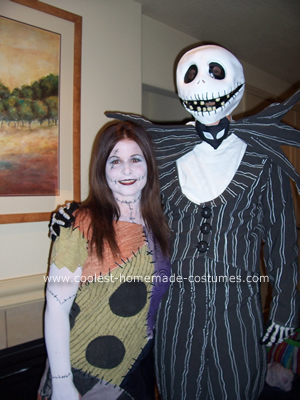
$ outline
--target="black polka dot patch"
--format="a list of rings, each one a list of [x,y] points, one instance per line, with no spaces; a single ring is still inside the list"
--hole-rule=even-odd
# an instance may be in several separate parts
[[[124,357],[125,353],[125,348],[121,340],[114,336],[99,336],[90,342],[86,350],[86,358],[89,363],[94,366],[98,368],[109,369],[117,367],[122,361]]]
[[[144,282],[138,281],[134,281],[130,282],[125,282],[121,284],[118,288],[111,296],[109,300],[109,304],[112,312],[117,315],[123,317],[131,317],[139,313],[143,309],[146,304],[147,300],[147,288]]]
[[[75,321],[80,312],[80,308],[78,304],[74,301],[70,311],[69,317],[70,321],[70,329],[72,329],[75,324]]]

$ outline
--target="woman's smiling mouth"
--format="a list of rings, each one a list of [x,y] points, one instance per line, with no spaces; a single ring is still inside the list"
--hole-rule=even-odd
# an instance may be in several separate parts
[[[138,179],[124,179],[126,180],[122,180],[118,181],[120,184],[125,185],[130,185],[134,184],[137,180]]]

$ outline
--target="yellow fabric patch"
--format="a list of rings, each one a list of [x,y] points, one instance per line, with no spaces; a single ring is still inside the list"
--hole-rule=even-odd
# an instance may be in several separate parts
[[[68,268],[73,274],[79,266],[83,267],[85,263],[88,256],[87,243],[86,239],[83,236],[79,229],[74,229],[72,227],[68,228],[60,228],[60,234],[54,243],[51,255],[51,263],[53,263],[60,269],[64,267]]]
[[[85,371],[94,376],[109,381],[113,384],[119,385],[141,352],[141,349],[147,344],[147,326],[146,321],[149,308],[152,286],[144,277],[151,277],[153,273],[153,261],[146,245],[133,256],[125,262],[111,274],[106,276],[112,279],[108,282],[101,282],[97,281],[81,286],[77,293],[76,302],[80,310],[76,318],[74,326],[71,331],[70,340],[71,363],[74,368]],[[130,317],[125,317],[119,316],[113,313],[110,307],[109,300],[113,294],[124,282],[132,279],[133,277],[145,283],[147,291],[147,298],[145,306],[135,315]],[[110,369],[99,368],[89,363],[86,357],[86,348],[95,338],[107,335],[113,335],[119,339],[123,344],[125,348],[125,355],[121,363],[115,367]]]

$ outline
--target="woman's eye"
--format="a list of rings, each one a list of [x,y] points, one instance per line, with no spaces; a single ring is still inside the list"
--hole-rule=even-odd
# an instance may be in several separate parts
[[[137,158],[133,158],[132,161],[134,163],[140,162],[141,160]]]
[[[118,160],[113,160],[112,159],[111,164],[116,165],[120,163],[120,161]]]

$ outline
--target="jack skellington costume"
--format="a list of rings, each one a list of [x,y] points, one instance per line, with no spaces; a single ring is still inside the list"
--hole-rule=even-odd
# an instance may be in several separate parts
[[[297,290],[298,270],[298,252],[296,226],[289,177],[295,181],[299,192],[300,178],[281,150],[280,145],[285,144],[300,147],[300,132],[280,122],[282,118],[300,98],[300,91],[282,104],[274,104],[258,114],[236,122],[229,117],[242,98],[245,81],[241,64],[230,52],[218,46],[209,45],[195,48],[182,56],[177,68],[177,82],[178,94],[184,106],[195,117],[195,123],[182,126],[163,126],[153,124],[139,116],[116,113],[106,113],[109,117],[126,120],[130,119],[144,126],[153,138],[160,172],[160,181],[165,210],[172,231],[171,246],[172,281],[168,291],[162,300],[157,318],[155,354],[158,386],[162,399],[257,399],[264,385],[266,370],[266,348],[260,343],[271,344],[289,335],[298,324],[299,303]],[[259,282],[261,245],[262,241],[266,268],[273,290],[273,298],[269,315],[271,323],[269,331],[264,335]]]
[[[110,114],[107,116],[124,119],[132,118],[146,128],[154,141],[160,174],[161,191],[171,231],[171,259],[173,280],[167,293],[162,300],[157,320],[155,353],[158,384],[162,399],[257,399],[264,385],[266,370],[266,349],[259,341],[268,343],[289,335],[298,324],[298,298],[297,291],[298,253],[296,228],[289,176],[299,182],[298,176],[280,148],[280,144],[300,145],[299,132],[279,121],[300,97],[300,92],[284,103],[270,106],[260,114],[236,122],[232,121],[230,115],[242,98],[245,83],[242,65],[230,52],[218,46],[208,45],[189,50],[180,60],[177,69],[177,84],[178,94],[184,106],[195,118],[194,124],[183,126],[157,126],[136,116]],[[273,288],[273,299],[270,312],[271,330],[264,338],[259,279],[261,244],[264,240],[264,256],[268,275]]]

